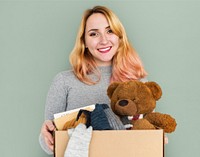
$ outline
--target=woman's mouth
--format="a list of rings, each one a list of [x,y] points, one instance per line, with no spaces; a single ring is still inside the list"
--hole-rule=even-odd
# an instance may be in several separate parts
[[[102,48],[96,49],[101,53],[106,53],[110,51],[112,47],[111,46],[109,47]]]

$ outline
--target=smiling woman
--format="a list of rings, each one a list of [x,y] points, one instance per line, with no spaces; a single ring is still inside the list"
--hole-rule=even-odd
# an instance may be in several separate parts
[[[106,56],[110,55],[112,57],[110,61],[105,60],[105,63],[100,62],[102,66],[103,65],[108,65],[111,63],[112,67],[112,71],[111,82],[116,81],[124,81],[132,79],[136,80],[139,79],[144,78],[147,74],[143,67],[142,63],[139,57],[129,41],[128,40],[125,29],[117,16],[109,9],[103,6],[95,6],[94,8],[86,10],[83,16],[77,37],[75,45],[70,57],[70,61],[76,76],[80,80],[88,84],[95,84],[99,82],[101,74],[98,70],[98,64],[101,59],[103,61],[102,57],[99,61],[99,56],[97,61],[97,54],[101,52],[108,52],[111,54],[106,54]],[[92,80],[87,74],[92,73],[97,76],[98,80]],[[91,43],[95,43],[98,42],[98,45],[94,44]],[[96,47],[93,46],[96,45]],[[95,56],[92,55],[95,54]]]
[[[54,142],[51,132],[56,129],[52,122],[54,113],[62,112],[78,108],[97,103],[102,104],[109,104],[109,99],[107,95],[107,89],[110,83],[114,81],[123,82],[129,80],[140,80],[146,77],[147,74],[143,67],[142,63],[137,54],[129,42],[124,28],[117,16],[109,9],[103,6],[95,6],[94,8],[86,10],[83,16],[77,36],[75,44],[70,56],[70,61],[72,66],[72,70],[62,72],[56,75],[49,90],[45,107],[45,120],[41,129],[40,140],[41,147],[49,154],[53,153]]]
[[[88,19],[86,23],[85,34],[85,43],[86,47],[88,50],[92,55],[98,67],[99,66],[107,66],[111,65],[111,61],[113,57],[116,53],[119,46],[119,37],[113,33],[106,18],[103,14],[99,13],[98,13],[91,15]]]

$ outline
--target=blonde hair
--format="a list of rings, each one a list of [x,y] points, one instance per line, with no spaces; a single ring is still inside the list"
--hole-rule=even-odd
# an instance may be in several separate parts
[[[79,30],[77,36],[76,40],[75,45],[70,55],[70,62],[74,71],[74,73],[79,80],[85,83],[90,85],[95,84],[100,80],[101,76],[94,59],[90,52],[86,49],[85,44],[85,29],[87,20],[91,15],[95,13],[99,13],[103,14],[106,18],[110,26],[110,27],[114,34],[116,34],[119,38],[119,47],[115,55],[112,60],[112,69],[111,82],[117,81],[119,82],[123,82],[129,80],[137,80],[145,77],[147,74],[145,70],[139,57],[134,49],[129,42],[124,28],[117,16],[109,9],[103,6],[95,6],[94,8],[86,10],[82,18]],[[90,74],[92,73],[97,76],[98,79],[95,81],[90,78],[88,74]]]

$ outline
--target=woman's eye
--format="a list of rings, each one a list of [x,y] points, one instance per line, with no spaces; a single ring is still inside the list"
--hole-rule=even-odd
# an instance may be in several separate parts
[[[110,29],[108,31],[106,31],[110,34],[114,32]]]
[[[98,33],[93,32],[89,34],[91,35],[90,36],[96,37],[97,35],[98,37]]]

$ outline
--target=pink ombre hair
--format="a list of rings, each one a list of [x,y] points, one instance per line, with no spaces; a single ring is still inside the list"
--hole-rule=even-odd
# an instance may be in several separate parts
[[[85,30],[86,24],[88,17],[95,13],[102,13],[106,18],[107,19],[111,29],[115,35],[116,34],[119,38],[119,47],[115,55],[112,60],[112,69],[111,82],[123,82],[129,80],[138,80],[147,76],[147,74],[145,70],[139,57],[134,49],[129,42],[124,28],[117,16],[109,9],[103,6],[95,6],[94,8],[86,10],[82,18],[79,30],[77,36],[74,48],[73,49],[70,56],[70,62],[73,68],[75,74],[79,80],[85,83],[90,85],[95,84],[100,80],[101,76],[94,59],[90,52],[89,52],[87,48],[86,50],[84,36],[85,38]],[[87,75],[91,73],[92,73],[96,75],[98,79],[95,81],[90,79]]]

